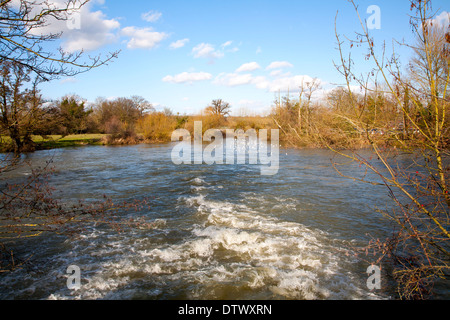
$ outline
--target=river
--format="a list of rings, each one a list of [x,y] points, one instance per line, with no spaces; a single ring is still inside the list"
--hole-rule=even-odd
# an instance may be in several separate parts
[[[126,228],[121,234],[109,228],[90,226],[75,239],[54,236],[25,240],[16,245],[18,252],[33,254],[31,266],[0,276],[0,299],[237,299],[241,300],[306,299],[388,299],[395,295],[395,288],[387,277],[382,278],[382,290],[369,291],[367,284],[369,263],[356,256],[353,248],[366,245],[370,237],[387,237],[392,228],[376,210],[390,207],[390,200],[384,187],[359,183],[340,177],[331,165],[332,153],[326,150],[303,150],[281,149],[280,154],[280,169],[275,176],[263,176],[258,165],[174,165],[171,159],[172,144],[114,147],[93,146],[36,152],[26,156],[33,165],[41,165],[51,157],[56,171],[50,182],[58,190],[54,195],[63,200],[95,201],[106,195],[116,200],[149,199],[151,207],[137,214],[156,224],[154,229]],[[71,265],[79,266],[81,273],[81,288],[74,292],[67,288],[67,268]],[[29,174],[29,167],[24,165],[7,174],[9,179],[22,179]],[[364,169],[349,165],[348,170],[355,172]]]

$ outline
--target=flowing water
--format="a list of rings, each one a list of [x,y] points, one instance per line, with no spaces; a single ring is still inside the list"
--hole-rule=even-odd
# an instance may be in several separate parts
[[[174,165],[170,156],[173,144],[117,147],[88,147],[37,152],[28,156],[33,165],[41,165],[52,156],[56,172],[50,183],[59,191],[54,195],[63,200],[98,200],[104,195],[121,200],[149,198],[151,207],[136,214],[156,224],[154,229],[129,228],[120,233],[108,228],[91,226],[73,240],[58,236],[26,240],[17,245],[17,253],[33,253],[32,264],[20,270],[0,276],[0,299],[257,299],[389,299],[394,291],[388,279],[383,279],[383,290],[371,292],[367,287],[369,263],[356,257],[352,248],[366,245],[370,235],[376,237],[388,236],[391,228],[374,208],[384,209],[390,202],[384,187],[362,184],[341,178],[331,166],[332,152],[317,150],[281,150],[279,174],[272,176],[262,176],[258,165]],[[80,290],[70,291],[67,287],[67,267],[75,264],[81,268],[82,285]],[[23,166],[8,174],[10,179],[27,177],[30,168]],[[355,166],[348,170],[362,170]]]

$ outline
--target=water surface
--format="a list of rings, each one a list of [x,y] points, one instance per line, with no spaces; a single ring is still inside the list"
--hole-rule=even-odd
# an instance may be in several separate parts
[[[386,280],[383,290],[370,293],[366,284],[368,263],[356,258],[352,247],[367,245],[368,235],[383,237],[389,235],[390,227],[374,209],[387,207],[390,201],[383,187],[362,184],[341,178],[331,166],[332,152],[320,150],[281,150],[279,174],[272,176],[261,176],[259,165],[173,165],[170,155],[173,145],[140,145],[121,147],[106,147],[98,146],[37,152],[27,156],[33,165],[41,165],[51,157],[56,171],[50,182],[58,191],[54,194],[63,201],[79,200],[94,201],[106,195],[114,199],[127,200],[149,198],[151,207],[136,214],[157,224],[155,229],[127,229],[121,234],[107,228],[88,227],[76,240],[55,236],[24,241],[17,249],[33,254],[33,265],[0,277],[0,299],[321,299],[386,299],[394,293]],[[82,285],[80,290],[73,292],[66,288],[67,268],[70,264],[81,267]],[[9,178],[21,179],[29,174],[29,167],[23,166],[11,173]]]

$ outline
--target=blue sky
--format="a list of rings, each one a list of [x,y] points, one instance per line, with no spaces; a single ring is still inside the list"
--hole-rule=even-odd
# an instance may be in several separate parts
[[[68,28],[60,23],[47,27],[62,30],[61,46],[68,51],[74,52],[82,48],[90,55],[121,50],[120,57],[110,64],[72,78],[60,79],[41,85],[42,92],[45,98],[56,99],[68,94],[76,94],[92,102],[98,97],[111,98],[141,95],[160,109],[167,106],[175,112],[191,114],[204,109],[211,100],[221,98],[231,103],[235,115],[244,111],[251,114],[263,112],[269,109],[279,91],[285,93],[288,88],[293,96],[301,83],[301,79],[319,78],[325,90],[343,81],[332,64],[339,59],[334,31],[335,17],[338,11],[338,34],[353,37],[355,31],[361,30],[353,7],[345,0],[304,1],[300,0],[174,0],[154,1],[132,0],[128,1],[106,0],[91,0],[90,4],[81,10],[76,28]],[[384,1],[362,0],[357,2],[362,19],[371,17],[366,11],[369,6],[376,5],[381,9],[381,29],[371,31],[378,43],[385,41],[388,48],[392,47],[392,39],[412,41],[412,34],[409,26],[410,2],[406,0]],[[433,1],[433,8],[439,13],[445,11],[450,12],[450,4],[447,0]],[[355,58],[363,70],[366,66],[364,59],[355,52]],[[401,50],[402,55],[407,59],[408,51]]]

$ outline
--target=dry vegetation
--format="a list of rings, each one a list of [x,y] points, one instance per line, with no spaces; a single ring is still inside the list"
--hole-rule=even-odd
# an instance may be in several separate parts
[[[357,5],[351,0],[361,24],[361,30],[354,39],[336,34],[341,60],[337,67],[345,79],[347,87],[337,100],[346,101],[338,114],[359,130],[365,129],[367,142],[376,156],[369,159],[360,156],[356,151],[351,149],[344,153],[329,145],[336,152],[367,169],[368,174],[364,177],[346,176],[338,169],[343,176],[365,183],[380,184],[385,186],[396,207],[391,212],[382,212],[395,226],[391,236],[386,239],[374,239],[365,251],[373,253],[372,264],[390,264],[398,284],[398,294],[401,299],[424,299],[432,296],[434,285],[439,279],[448,284],[450,273],[450,197],[449,193],[450,163],[450,134],[448,89],[450,82],[450,15],[444,24],[436,20],[431,1],[410,1],[411,17],[410,26],[416,39],[415,43],[401,44],[413,51],[413,57],[406,68],[401,66],[401,61],[395,53],[388,55],[385,46],[376,44],[366,25],[359,16]],[[344,45],[355,47],[359,46],[367,50],[366,60],[374,67],[367,74],[361,75],[355,73],[352,54],[344,51]],[[357,84],[363,93],[358,95],[350,89]]]
[[[64,10],[56,12],[50,9],[35,19],[29,19],[34,1],[21,0],[23,7],[16,13],[7,0],[0,4],[1,31],[12,32],[1,35],[0,43],[2,50],[0,56],[0,133],[3,149],[18,154],[38,148],[40,144],[32,137],[58,135],[62,138],[75,134],[105,134],[104,144],[132,144],[146,142],[169,142],[173,131],[182,128],[193,132],[194,121],[203,121],[203,130],[224,128],[237,129],[280,129],[282,142],[290,147],[305,147],[328,148],[362,166],[377,177],[377,181],[368,177],[346,177],[366,183],[377,183],[385,186],[397,207],[394,212],[383,212],[396,226],[389,239],[374,239],[370,246],[376,254],[375,264],[391,262],[398,283],[399,298],[419,299],[428,297],[435,279],[448,279],[450,274],[450,199],[448,182],[450,174],[450,117],[448,92],[450,81],[450,27],[433,22],[434,15],[430,0],[411,0],[411,29],[417,38],[415,43],[403,45],[412,50],[413,56],[405,68],[401,66],[399,58],[394,54],[388,56],[383,45],[376,46],[365,23],[360,19],[362,31],[353,39],[339,35],[336,27],[336,38],[341,60],[335,65],[345,81],[344,85],[336,88],[324,97],[316,99],[321,84],[317,79],[299,84],[300,92],[297,98],[278,96],[268,117],[230,117],[230,105],[222,100],[215,100],[199,115],[175,115],[169,110],[157,111],[144,99],[138,96],[112,100],[99,99],[92,105],[88,105],[81,97],[67,96],[58,101],[44,101],[38,90],[39,83],[56,77],[74,75],[73,68],[85,71],[104,64],[116,55],[112,54],[102,61],[96,58],[89,63],[78,62],[79,56],[54,57],[51,53],[32,51],[58,35],[31,36],[30,30],[45,25],[45,17],[57,15],[64,21]],[[82,215],[77,208],[64,208],[54,201],[45,183],[46,172],[36,172],[29,182],[3,190],[0,196],[0,218],[7,222],[0,232],[4,236],[36,235],[53,230],[63,230],[67,223]],[[364,75],[356,74],[352,53],[344,52],[344,48],[364,48],[367,62],[374,68]],[[377,155],[372,159],[361,158],[357,152],[358,148],[369,148]],[[110,210],[107,203],[99,209],[82,208],[81,212],[96,213]],[[407,166],[397,160],[398,155],[410,154],[411,163]],[[42,224],[28,223],[23,219],[32,217],[41,219]],[[0,172],[14,167],[15,163],[11,161],[0,167]],[[14,47],[13,38],[23,39],[22,46]]]

